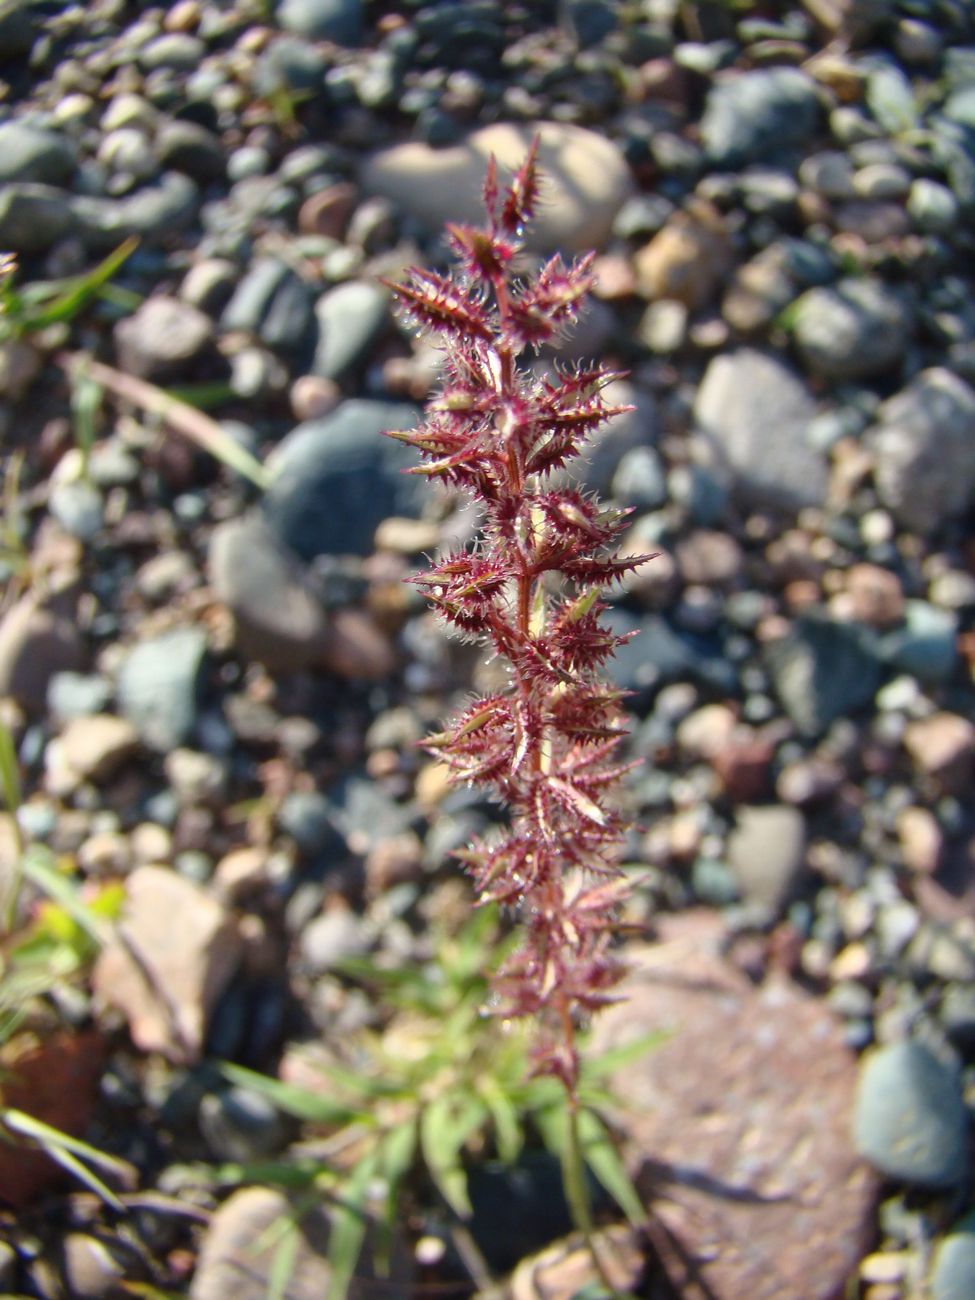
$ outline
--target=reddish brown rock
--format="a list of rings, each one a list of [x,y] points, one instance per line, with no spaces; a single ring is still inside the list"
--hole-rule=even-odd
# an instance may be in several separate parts
[[[104,1045],[100,1035],[93,1030],[82,1033],[54,1033],[41,1042],[26,1033],[11,1039],[0,1054],[0,1105],[21,1111],[76,1138],[82,1136],[91,1118],[104,1059]],[[64,1180],[64,1171],[41,1150],[0,1141],[0,1201],[15,1210],[23,1209],[42,1192]]]
[[[335,239],[341,239],[358,198],[357,188],[349,182],[338,182],[310,195],[301,206],[298,216],[299,229],[304,234],[326,236]]]
[[[629,996],[597,1020],[594,1050],[620,1044],[650,1031],[665,1031],[666,1041],[627,1066],[613,1082],[625,1104],[619,1117],[638,1185],[650,1209],[654,1243],[673,1288],[682,1296],[708,1295],[713,1300],[840,1300],[868,1241],[872,1222],[874,1179],[850,1148],[849,1125],[856,1082],[855,1057],[843,1044],[840,1025],[820,1003],[781,977],[756,988],[717,954],[723,926],[705,913],[669,918],[658,946],[640,950],[625,991]]]

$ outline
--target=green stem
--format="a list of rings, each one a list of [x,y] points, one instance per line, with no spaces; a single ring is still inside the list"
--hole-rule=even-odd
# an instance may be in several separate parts
[[[578,1100],[574,1095],[568,1093],[566,1111],[567,1119],[566,1140],[562,1156],[564,1188],[574,1226],[582,1237],[597,1273],[612,1300],[633,1300],[627,1294],[619,1291],[609,1274],[596,1246],[590,1198],[586,1183],[585,1166],[579,1129]]]

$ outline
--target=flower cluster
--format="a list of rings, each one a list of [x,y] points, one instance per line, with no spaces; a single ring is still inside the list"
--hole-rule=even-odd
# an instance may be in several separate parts
[[[517,362],[522,353],[557,337],[576,320],[592,284],[591,256],[567,265],[555,256],[522,282],[515,274],[524,228],[538,204],[539,179],[534,146],[508,187],[500,193],[493,159],[484,185],[485,227],[449,224],[446,232],[459,266],[451,276],[414,268],[405,284],[392,286],[409,323],[443,340],[443,381],[418,428],[390,434],[418,449],[423,461],[412,471],[460,488],[483,507],[483,528],[474,549],[451,553],[414,579],[450,626],[490,644],[511,665],[509,689],[471,703],[444,731],[425,742],[449,767],[455,780],[491,788],[510,812],[507,830],[472,844],[461,856],[483,901],[495,900],[519,911],[524,940],[498,975],[497,991],[504,1014],[537,1016],[541,1023],[538,1069],[558,1075],[573,1092],[579,1069],[574,1033],[577,1017],[606,1003],[622,972],[611,950],[614,923],[628,884],[617,864],[623,828],[611,791],[626,768],[615,759],[621,728],[620,695],[599,674],[622,640],[604,625],[601,591],[650,557],[618,558],[612,552],[629,512],[610,508],[552,475],[573,459],[604,420],[629,408],[610,404],[604,392],[616,374],[598,366],[539,375]]]

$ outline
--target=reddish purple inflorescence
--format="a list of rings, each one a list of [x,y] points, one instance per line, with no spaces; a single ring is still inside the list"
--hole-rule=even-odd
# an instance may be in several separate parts
[[[520,353],[556,338],[575,321],[592,286],[591,255],[567,266],[556,256],[523,282],[513,275],[524,231],[539,199],[535,146],[507,188],[500,193],[493,159],[484,186],[486,226],[447,225],[448,239],[460,266],[451,276],[414,268],[404,285],[392,286],[410,323],[443,339],[443,383],[418,428],[390,434],[416,448],[425,462],[413,471],[461,488],[484,508],[483,530],[474,549],[452,553],[414,579],[449,624],[492,645],[511,666],[511,684],[504,692],[473,701],[448,728],[425,743],[451,770],[454,780],[491,788],[510,811],[508,830],[472,844],[462,855],[481,899],[518,909],[524,941],[502,968],[495,983],[503,1014],[537,1016],[542,1026],[537,1051],[538,1069],[558,1076],[574,1092],[579,1073],[574,1031],[578,1015],[606,1003],[623,970],[610,949],[618,908],[628,891],[618,863],[624,823],[612,803],[612,789],[626,769],[615,755],[621,735],[620,695],[599,674],[622,640],[603,625],[601,591],[650,557],[617,558],[612,551],[629,511],[605,508],[593,496],[551,480],[606,419],[629,408],[609,404],[603,392],[617,374],[597,366],[541,377],[517,364]]]

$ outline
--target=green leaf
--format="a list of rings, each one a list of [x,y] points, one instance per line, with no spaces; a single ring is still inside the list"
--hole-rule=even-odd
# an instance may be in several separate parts
[[[516,1107],[493,1077],[486,1075],[478,1080],[478,1090],[489,1111],[496,1138],[498,1153],[502,1161],[508,1164],[514,1164],[524,1144],[524,1135],[522,1125]]]
[[[584,1082],[604,1079],[621,1067],[629,1064],[659,1046],[669,1038],[669,1032],[665,1030],[655,1030],[641,1035],[629,1042],[602,1051],[597,1055],[585,1058],[582,1068],[582,1078]]]
[[[12,733],[4,722],[0,719],[0,793],[9,812],[16,813],[22,803],[22,793],[17,755]]]
[[[335,1200],[330,1209],[331,1222],[328,1259],[332,1269],[327,1300],[344,1300],[358,1263],[368,1224],[365,1206],[371,1184],[378,1174],[379,1154],[375,1149],[361,1159],[343,1184],[341,1197]]]
[[[37,331],[55,323],[71,320],[102,288],[116,273],[138,246],[138,239],[132,235],[89,273],[66,280],[52,283],[27,286],[22,292],[24,309],[21,327],[29,331]],[[37,306],[31,310],[31,297]]]
[[[417,1148],[417,1123],[413,1117],[384,1134],[378,1148],[379,1167],[387,1188],[382,1219],[382,1234],[377,1246],[377,1255],[386,1258],[387,1262],[398,1211],[400,1188],[413,1167]]]
[[[321,1156],[273,1161],[227,1162],[216,1167],[213,1171],[214,1180],[222,1186],[237,1186],[246,1184],[271,1185],[292,1189],[302,1189],[314,1185],[328,1168]]]
[[[285,1300],[289,1284],[294,1273],[300,1239],[300,1230],[298,1225],[293,1219],[289,1219],[287,1230],[274,1249],[268,1273],[267,1282],[266,1300]]]
[[[233,388],[228,382],[214,381],[209,383],[201,383],[172,386],[167,389],[169,396],[199,410],[208,410],[216,408],[234,399],[236,395]]]
[[[220,1067],[221,1073],[231,1082],[260,1093],[285,1113],[310,1122],[341,1126],[356,1123],[372,1123],[372,1118],[367,1112],[305,1088],[280,1081],[238,1065],[224,1062]]]
[[[115,1194],[82,1162],[82,1158],[95,1167],[113,1173],[127,1184],[132,1182],[133,1174],[132,1166],[16,1108],[0,1109],[0,1124],[16,1136],[24,1137],[41,1147],[48,1156],[91,1190],[114,1210],[124,1213],[125,1207]]]
[[[84,471],[87,476],[89,456],[96,439],[98,417],[103,399],[103,388],[79,367],[74,373],[71,391],[71,407],[74,423],[75,440],[82,454]]]
[[[414,1116],[410,1119],[385,1133],[382,1138],[379,1146],[380,1158],[380,1167],[383,1178],[393,1187],[399,1184],[411,1170],[415,1158],[417,1146],[417,1126]]]
[[[440,1194],[459,1217],[468,1218],[472,1212],[467,1189],[467,1180],[461,1157],[464,1146],[469,1136],[488,1122],[489,1114],[483,1102],[474,1096],[448,1094],[436,1098],[421,1112],[420,1127],[420,1139],[424,1162]]]
[[[85,933],[99,946],[105,941],[105,927],[82,898],[79,887],[58,869],[50,850],[39,844],[29,848],[23,857],[22,864],[23,874],[54,902],[61,906]]]
[[[578,1113],[578,1131],[584,1162],[634,1226],[642,1226],[646,1221],[646,1211],[637,1193],[608,1131],[599,1117],[592,1110],[584,1109]]]

